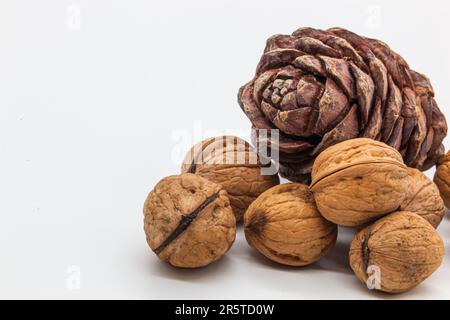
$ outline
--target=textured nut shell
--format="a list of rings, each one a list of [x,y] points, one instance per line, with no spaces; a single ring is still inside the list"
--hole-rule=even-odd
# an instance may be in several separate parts
[[[450,152],[447,153],[440,161],[437,167],[436,172],[434,177],[434,181],[438,187],[442,198],[443,198],[446,207],[450,209]]]
[[[203,267],[221,258],[229,249],[235,240],[236,230],[236,222],[226,193],[221,186],[193,174],[184,174],[179,176],[168,177],[159,182],[149,194],[144,206],[144,228],[150,248],[156,252],[161,260],[167,261],[173,266],[189,268]],[[158,253],[158,249],[180,225],[184,216],[196,211],[201,205],[205,205],[192,220],[188,226],[181,233]],[[207,202],[208,198],[212,201]]]
[[[364,138],[357,138],[340,143],[328,148],[317,157],[312,168],[312,186],[322,179],[336,172],[358,164],[373,163],[377,162],[384,163],[388,162],[399,165],[406,168],[399,152],[393,148],[381,142],[375,140]]]
[[[266,257],[278,263],[294,266],[304,266],[319,260],[335,243],[337,236],[337,226],[322,218],[315,205],[313,196],[306,185],[293,183],[276,186],[262,194],[249,208],[244,216],[245,234],[248,243]]]
[[[444,203],[439,193],[437,186],[423,173],[417,169],[408,167],[409,179],[410,180],[405,199],[399,210],[412,212],[418,214],[430,223],[434,228],[438,227],[444,217],[445,211]]]
[[[181,170],[183,173],[188,172],[197,174],[213,182],[220,184],[226,190],[237,221],[241,221],[244,214],[248,207],[260,194],[274,186],[280,183],[278,175],[261,175],[261,165],[257,154],[246,141],[237,137],[229,136],[224,137],[210,138],[194,146],[188,153],[183,163]]]
[[[382,143],[369,139],[362,138],[346,141],[331,147],[318,156],[312,171],[312,184],[311,189],[314,194],[317,206],[321,214],[328,220],[339,225],[353,227],[360,226],[386,214],[397,210],[403,201],[408,187],[408,176],[407,167],[403,164],[401,156],[396,150]]]
[[[444,254],[444,244],[440,236],[426,220],[413,213],[403,211],[391,214],[379,220],[372,225],[360,231],[354,238],[351,244],[349,257],[351,267],[360,281],[366,284],[368,279],[367,270],[368,266],[378,266],[381,275],[380,291],[391,293],[399,293],[407,291],[417,286],[432,274],[441,265]]]

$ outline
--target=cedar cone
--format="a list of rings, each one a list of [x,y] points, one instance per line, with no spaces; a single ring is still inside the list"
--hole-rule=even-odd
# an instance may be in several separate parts
[[[427,77],[412,70],[399,54],[394,52],[382,41],[362,37],[345,29],[333,28],[325,31],[309,28],[300,28],[291,35],[275,35],[269,38],[253,79],[239,90],[238,99],[240,105],[255,129],[253,137],[255,144],[260,145],[264,138],[259,138],[259,130],[279,129],[280,171],[281,175],[292,181],[308,182],[314,158],[324,149],[341,141],[358,137],[364,137],[382,141],[398,150],[408,166],[424,170],[433,166],[444,152],[442,141],[447,133],[447,124],[434,99],[434,91]]]

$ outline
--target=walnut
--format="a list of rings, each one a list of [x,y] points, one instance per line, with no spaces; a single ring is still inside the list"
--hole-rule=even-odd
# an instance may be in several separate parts
[[[450,209],[450,150],[445,156],[441,158],[437,167],[436,172],[434,177],[434,181],[438,187],[446,207]]]
[[[278,263],[294,266],[305,266],[318,260],[327,253],[330,248],[335,244],[337,236],[337,226],[323,218],[317,210],[312,193],[306,185],[295,183],[278,185],[263,193],[249,208],[244,216],[245,234],[248,243],[266,257]]]
[[[210,138],[194,146],[188,153],[183,163],[181,171],[197,174],[209,180],[222,185],[227,192],[237,221],[241,221],[244,214],[248,207],[261,193],[274,186],[279,184],[279,178],[277,174],[266,175],[262,174],[262,166],[257,153],[250,145],[249,143],[237,137],[229,136]]]
[[[158,183],[148,196],[144,206],[144,228],[149,246],[158,256],[161,260],[169,262],[172,266],[187,268],[203,267],[221,258],[229,249],[235,240],[236,230],[236,222],[226,193],[221,186],[196,175],[190,174],[183,174],[179,176],[169,176]]]
[[[417,169],[412,168],[408,168],[409,178],[410,180],[405,199],[404,200],[400,207],[400,211],[407,211],[415,213],[427,220],[436,229],[444,217],[445,211],[444,203],[439,194],[439,191],[437,187],[427,176]]]
[[[319,155],[313,165],[311,190],[314,194],[319,211],[328,220],[341,226],[357,227],[398,209],[403,201],[408,188],[408,172],[399,152],[384,143],[365,138],[359,138],[339,143],[327,149]]]
[[[351,267],[359,280],[375,289],[390,293],[399,293],[407,291],[417,286],[427,278],[441,265],[444,254],[444,245],[442,239],[436,231],[426,220],[414,213],[402,211],[393,213],[379,220],[372,225],[359,232],[352,241],[349,256]]]

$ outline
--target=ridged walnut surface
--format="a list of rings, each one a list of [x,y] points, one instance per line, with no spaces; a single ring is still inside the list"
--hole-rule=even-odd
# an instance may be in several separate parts
[[[393,148],[375,140],[364,138],[359,138],[342,142],[327,149],[318,156],[313,166],[311,189],[314,194],[317,206],[321,214],[328,220],[341,226],[356,227],[362,225],[386,214],[397,210],[403,202],[408,188],[408,174],[406,165],[403,163],[401,155]]]
[[[372,225],[359,232],[352,241],[349,256],[351,267],[360,281],[366,284],[369,277],[367,273],[368,267],[374,270],[373,266],[379,268],[380,281],[378,290],[390,293],[399,293],[407,291],[417,286],[432,274],[441,265],[444,254],[444,244],[440,236],[426,220],[413,213],[403,211],[394,213],[377,221]]]
[[[435,183],[428,178],[425,174],[418,170],[413,168],[408,168],[409,178],[409,184],[405,198],[399,209],[402,211],[407,211],[415,213],[419,215],[429,222],[434,228],[438,227],[444,217],[445,211],[444,203],[439,193],[439,190]]]
[[[324,219],[318,211],[315,205],[313,196],[306,185],[298,184],[285,184],[274,187],[262,194],[249,208],[244,216],[245,234],[247,240],[250,245],[266,257],[281,264],[296,266],[303,266],[308,265],[318,260],[327,253],[330,248],[334,245],[337,237],[337,226]]]
[[[149,194],[144,206],[144,228],[149,246],[158,256],[161,260],[169,262],[172,266],[187,268],[196,268],[205,266],[221,258],[229,249],[235,240],[236,230],[236,222],[226,193],[222,187],[199,176],[191,174],[184,174],[179,176],[168,177],[159,182]]]
[[[447,153],[440,161],[437,167],[436,172],[434,177],[434,181],[438,187],[442,198],[443,198],[446,207],[450,209],[450,152]]]
[[[262,175],[261,166],[257,152],[244,140],[237,137],[229,136],[213,138],[207,139],[193,147],[188,153],[183,163],[181,171],[184,173],[188,172],[197,174],[211,181],[220,184],[227,191],[233,211],[235,215],[237,222],[241,221],[244,214],[248,207],[260,194],[274,186],[279,184],[279,179],[278,174],[272,175]]]
[[[279,129],[281,134],[280,143],[280,174],[293,181],[309,181],[313,160],[321,151],[334,144],[351,138],[364,137],[379,140],[399,150],[408,166],[426,170],[435,164],[444,152],[442,141],[448,132],[446,122],[434,99],[434,91],[427,77],[410,69],[404,59],[379,40],[366,38],[341,28],[333,28],[325,31],[309,28],[300,28],[291,35],[276,35],[269,38],[253,79],[241,88],[238,95],[239,104],[256,129]],[[260,142],[256,134],[256,142]]]

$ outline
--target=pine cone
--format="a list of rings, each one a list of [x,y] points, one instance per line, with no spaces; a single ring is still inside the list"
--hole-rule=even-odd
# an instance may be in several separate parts
[[[325,31],[308,28],[300,28],[291,35],[276,35],[269,38],[263,55],[258,65],[255,77],[239,90],[238,99],[241,107],[251,121],[256,133],[254,139],[256,144],[263,142],[257,131],[261,129],[279,129],[280,174],[292,181],[309,182],[312,164],[316,156],[326,148],[344,140],[360,137],[372,138],[383,142],[399,150],[408,166],[426,170],[435,164],[444,152],[442,141],[447,133],[447,124],[434,99],[434,92],[428,78],[410,69],[407,63],[383,42],[359,36],[345,29],[333,28]]]

